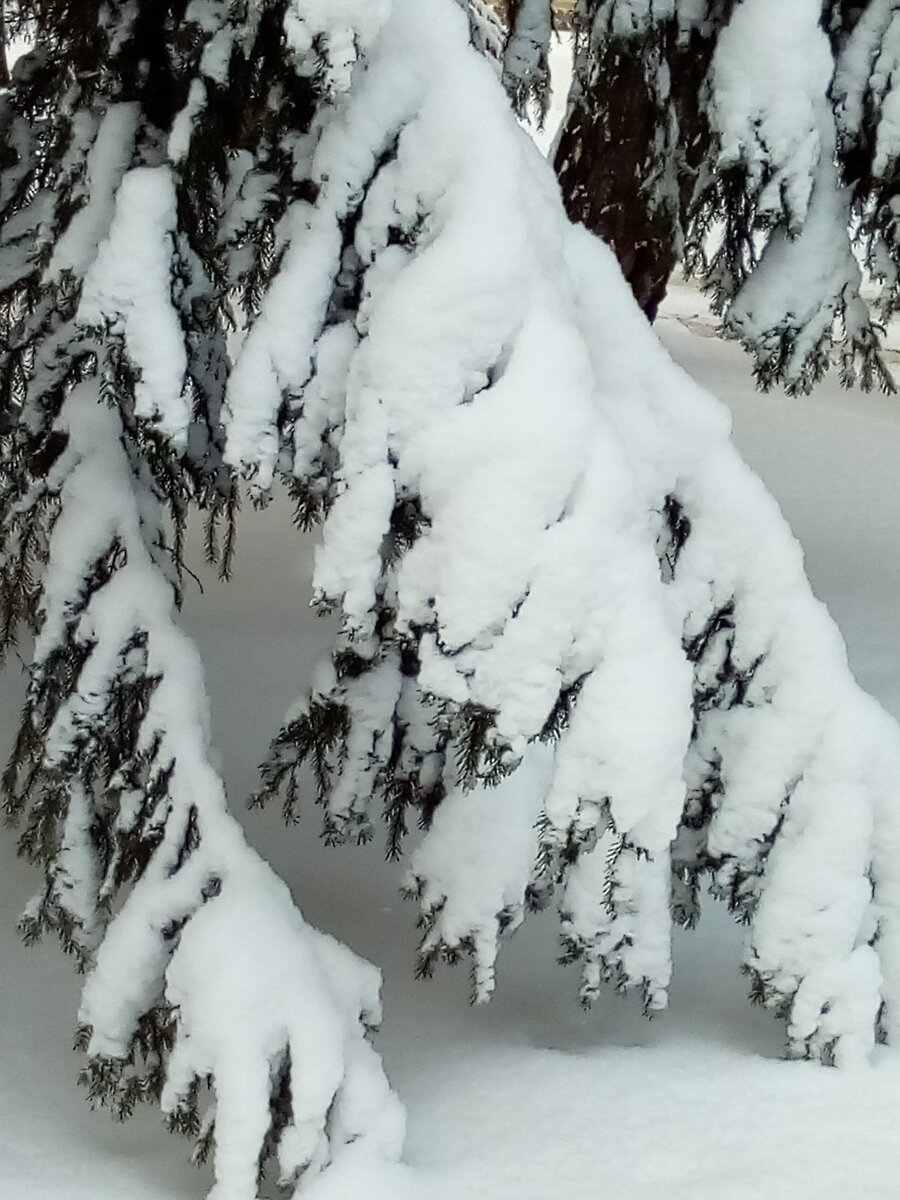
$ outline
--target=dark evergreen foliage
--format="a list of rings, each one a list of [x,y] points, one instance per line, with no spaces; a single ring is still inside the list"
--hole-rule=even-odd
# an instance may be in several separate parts
[[[881,116],[895,51],[887,17],[872,25],[876,5],[823,0],[821,26],[830,39],[835,75],[820,97],[824,119],[834,124],[835,151],[838,179],[817,186],[832,193],[844,182],[851,192],[845,221],[834,228],[832,254],[848,258],[846,277],[810,279],[810,289],[820,288],[824,317],[811,319],[788,308],[771,320],[746,307],[744,285],[763,269],[767,243],[800,238],[807,215],[791,211],[788,199],[774,212],[766,190],[775,177],[774,148],[762,143],[754,151],[764,162],[759,175],[743,161],[721,161],[713,64],[719,41],[735,10],[734,0],[707,0],[705,7],[624,3],[620,0],[578,0],[575,11],[575,65],[567,113],[556,145],[555,162],[568,213],[612,245],[640,306],[653,321],[673,270],[679,264],[702,282],[725,326],[754,355],[760,387],[783,384],[789,392],[808,391],[830,366],[835,342],[842,383],[893,390],[893,381],[881,351],[883,326],[897,308],[900,243],[895,207],[900,184],[896,154],[879,161]],[[868,20],[862,54],[870,74],[859,112],[848,113],[843,78],[850,43],[857,42]],[[546,73],[506,73],[509,90],[519,109],[531,98],[541,106],[546,92]],[[881,289],[877,303],[860,298],[850,246]],[[769,31],[772,44],[781,36],[777,24]],[[510,45],[517,43],[516,27],[510,24]],[[540,0],[549,15],[552,0]]]
[[[241,26],[220,80],[205,79],[206,101],[175,177],[178,226],[171,247],[171,292],[188,358],[184,389],[192,420],[180,447],[135,410],[140,367],[129,359],[119,327],[88,329],[76,317],[84,281],[77,264],[55,269],[53,255],[107,182],[93,156],[109,114],[128,112],[130,148],[121,169],[166,163],[168,138],[201,73],[201,59],[215,31],[186,19],[187,0],[118,6],[95,0],[24,0],[6,7],[4,42],[23,36],[34,44],[15,64],[0,103],[0,661],[22,636],[37,640],[21,724],[2,782],[6,818],[18,827],[20,851],[45,871],[45,884],[21,923],[27,941],[54,930],[81,970],[87,970],[120,894],[143,876],[173,820],[172,783],[175,764],[150,712],[160,678],[149,665],[156,628],[135,626],[119,646],[107,645],[103,626],[86,635],[94,606],[139,553],[114,530],[88,561],[60,576],[54,565],[53,537],[70,504],[71,479],[88,447],[70,445],[69,422],[77,389],[94,388],[115,415],[118,436],[103,452],[122,462],[131,483],[143,550],[178,607],[184,574],[184,534],[191,511],[205,513],[207,554],[227,575],[234,550],[237,485],[223,463],[221,412],[228,366],[227,339],[238,305],[252,315],[275,265],[275,228],[286,207],[305,187],[293,180],[284,141],[308,128],[316,102],[316,80],[300,81],[286,62],[282,3],[232,5],[230,18]],[[82,1074],[91,1098],[127,1117],[138,1100],[158,1099],[173,1028],[161,998],[141,1019],[126,1058],[92,1058]],[[98,882],[92,896],[76,903],[67,862],[72,824],[82,824]],[[192,805],[185,816],[168,873],[179,873],[202,839],[203,819]],[[263,181],[263,198],[245,222],[225,226],[234,192],[252,175]],[[188,914],[177,914],[159,936],[173,946]],[[111,670],[97,684],[91,666],[111,656]],[[216,892],[208,885],[197,903]],[[48,619],[60,626],[48,637]]]

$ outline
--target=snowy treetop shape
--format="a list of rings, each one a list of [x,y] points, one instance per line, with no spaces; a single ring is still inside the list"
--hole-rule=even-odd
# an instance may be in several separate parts
[[[276,1152],[285,1183],[301,1181],[351,1145],[389,1157],[398,1153],[403,1121],[364,1033],[377,1018],[377,972],[304,924],[286,889],[246,845],[210,761],[207,704],[198,657],[177,626],[184,514],[234,512],[234,473],[263,501],[279,476],[289,481],[303,522],[322,521],[314,600],[343,619],[335,649],[275,740],[262,785],[292,812],[314,773],[328,838],[366,837],[381,812],[397,852],[411,812],[427,826],[407,879],[423,908],[422,968],[471,950],[476,999],[491,994],[499,936],[535,906],[558,900],[566,955],[582,963],[582,999],[591,1000],[605,981],[642,989],[649,1009],[666,1005],[672,920],[692,924],[704,876],[749,924],[746,960],[757,997],[784,1012],[793,1053],[855,1061],[900,1022],[900,733],[854,684],[837,629],[808,590],[799,549],[774,503],[731,446],[726,412],[670,362],[634,304],[609,251],[565,219],[553,174],[516,124],[492,63],[472,49],[466,13],[452,0],[296,0],[250,5],[191,0],[183,44],[168,6],[146,71],[126,75],[155,5],[100,9],[104,64],[69,78],[66,5],[1,105],[14,160],[0,177],[3,419],[0,446],[0,578],[5,642],[23,620],[37,631],[29,697],[6,785],[8,809],[25,820],[24,848],[46,867],[46,888],[29,915],[30,929],[57,928],[88,971],[82,1010],[92,1090],[128,1108],[148,1094],[216,1152],[216,1200],[250,1200],[259,1158]],[[198,1112],[208,1076],[217,1106]]]

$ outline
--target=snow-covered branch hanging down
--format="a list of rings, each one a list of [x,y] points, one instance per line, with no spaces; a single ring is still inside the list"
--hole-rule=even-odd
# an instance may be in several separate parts
[[[671,917],[691,923],[702,877],[750,924],[746,960],[757,996],[786,1014],[792,1052],[847,1060],[864,1056],[878,1025],[895,1032],[900,994],[896,897],[900,740],[895,724],[852,681],[838,631],[808,589],[798,548],[773,502],[732,449],[725,413],[672,365],[633,306],[610,253],[564,220],[550,174],[527,140],[514,132],[489,66],[464,50],[465,24],[450,3],[399,0],[365,54],[365,65],[325,118],[310,167],[317,202],[294,207],[279,268],[233,372],[227,401],[228,458],[264,489],[279,465],[327,512],[314,580],[319,603],[339,608],[345,626],[334,655],[274,743],[264,790],[298,802],[303,759],[315,763],[328,837],[365,837],[383,807],[395,847],[411,804],[432,824],[411,865],[410,886],[424,906],[423,970],[440,954],[474,951],[476,997],[490,994],[498,933],[556,893],[568,952],[584,961],[583,996],[590,999],[604,978],[643,988],[649,1008],[666,1004]],[[286,348],[273,333],[289,322],[301,335]]]
[[[809,207],[813,176],[822,156],[830,151],[822,143],[821,114],[833,68],[827,36],[820,26],[821,0],[800,0],[788,10],[770,0],[741,0],[719,38],[712,66],[714,99],[711,118],[720,140],[719,167],[741,164],[746,171],[748,190],[755,195],[759,212],[777,218],[784,215],[791,235],[800,230]]]
[[[845,173],[859,196],[859,234],[869,275],[881,284],[880,316],[885,323],[896,309],[900,293],[900,230],[896,217],[898,182],[900,175],[900,7],[895,0],[871,0],[842,45],[832,89],[838,132],[848,167]]]
[[[214,1158],[214,1200],[254,1200],[262,1165],[274,1157],[283,1186],[311,1178],[345,1151],[393,1160],[401,1151],[404,1117],[366,1035],[380,1020],[379,972],[303,920],[286,887],[246,843],[212,763],[207,700],[198,653],[178,625],[186,512],[193,506],[206,509],[208,552],[217,557],[216,522],[235,513],[235,489],[222,462],[218,418],[227,363],[221,262],[209,225],[218,218],[234,240],[263,205],[240,183],[246,152],[227,183],[184,143],[184,115],[160,100],[184,92],[194,123],[232,117],[220,91],[201,103],[196,77],[222,79],[236,32],[244,34],[232,77],[251,71],[274,31],[228,27],[224,5],[190,4],[196,61],[186,63],[156,39],[140,80],[119,74],[150,21],[166,20],[154,2],[117,15],[105,8],[96,39],[76,45],[79,84],[71,83],[69,8],[44,14],[35,50],[17,65],[11,92],[0,97],[0,126],[8,152],[0,179],[0,653],[7,651],[22,624],[34,633],[25,709],[3,785],[5,811],[20,826],[20,850],[45,869],[45,884],[22,918],[27,939],[54,929],[86,976],[79,1017],[89,1097],[126,1117],[140,1099],[159,1102],[172,1127],[198,1138],[198,1156]],[[256,256],[244,248],[243,269],[252,275]],[[232,540],[229,529],[221,557],[226,569]],[[177,173],[159,147],[178,158]]]
[[[93,380],[73,388],[56,423],[67,444],[49,483],[58,492],[60,509],[50,539],[26,720],[35,733],[48,721],[38,795],[33,777],[14,795],[44,822],[53,818],[56,804],[66,809],[65,825],[48,874],[47,887],[25,921],[62,920],[88,971],[79,1017],[90,1061],[85,1073],[92,1094],[126,1113],[142,1093],[158,1099],[175,1124],[202,1134],[215,1148],[216,1200],[254,1197],[261,1151],[272,1134],[271,1093],[291,1096],[275,1129],[275,1151],[284,1183],[322,1167],[344,1144],[364,1136],[390,1157],[402,1142],[402,1116],[363,1033],[379,1019],[379,974],[338,944],[304,923],[286,888],[248,846],[227,810],[222,785],[208,760],[207,704],[198,654],[173,622],[173,591],[156,556],[162,545],[161,523],[150,480],[130,456],[118,416],[100,400]],[[59,666],[73,646],[82,662],[66,696],[47,694],[60,686]],[[104,739],[131,731],[134,742],[117,761]],[[112,899],[129,878],[135,881],[115,912]],[[126,725],[115,709],[133,704],[135,720]],[[72,595],[96,571],[80,604]]]
[[[882,145],[877,129],[890,129],[890,120],[871,120],[880,103],[889,109],[889,86],[879,85],[875,57],[883,63],[890,53],[887,6],[876,0],[855,13],[814,0],[804,0],[788,9],[769,0],[739,0],[718,37],[710,75],[707,109],[718,142],[717,181],[702,203],[710,209],[701,221],[701,237],[711,222],[724,217],[724,235],[712,258],[708,276],[714,301],[724,316],[725,327],[754,353],[762,386],[781,381],[791,391],[807,391],[827,369],[836,344],[843,382],[894,387],[879,349],[882,330],[861,291],[864,266],[882,289],[881,314],[890,313],[895,289],[893,219],[886,215],[876,178],[887,166],[876,147],[871,171],[864,164],[871,154],[870,140]],[[864,114],[862,96],[869,86],[881,98]]]
[[[516,111],[521,116],[525,116],[529,103],[533,101],[537,109],[538,120],[542,123],[548,112],[550,101],[550,85],[549,54],[552,25],[552,6],[550,0],[512,0],[510,7],[510,32],[503,56],[503,81]]]
[[[480,53],[497,63],[499,67],[503,55],[505,40],[504,28],[496,11],[487,0],[456,0],[468,15],[470,44]]]
[[[581,0],[576,8],[574,76],[569,108],[557,143],[556,164],[568,212],[612,244],[639,302],[652,319],[671,272],[679,261],[705,285],[728,333],[740,339],[755,359],[759,385],[783,384],[789,392],[808,391],[835,360],[843,382],[894,389],[891,371],[881,351],[885,324],[897,305],[900,252],[895,211],[899,178],[896,134],[898,15],[894,0],[849,5],[833,0],[800,0],[787,6],[772,0]]]
[[[781,380],[791,390],[805,390],[827,370],[834,341],[839,341],[843,380],[852,384],[859,368],[868,387],[877,377],[887,382],[869,309],[860,294],[862,273],[852,244],[855,219],[853,190],[842,182],[838,166],[838,133],[830,93],[836,59],[823,25],[821,0],[803,0],[788,11],[768,0],[741,0],[718,38],[710,76],[709,117],[718,141],[718,167],[724,187],[743,190],[752,209],[755,233],[740,228],[747,214],[727,213],[723,244],[714,255],[711,277],[715,301],[724,312],[726,328],[755,352],[759,380],[765,385]]]
[[[377,1154],[396,1157],[402,1144],[403,1116],[364,1033],[379,1021],[379,973],[335,942],[304,923],[286,888],[246,844],[208,757],[207,704],[197,652],[173,621],[174,586],[165,565],[165,542],[156,489],[118,415],[100,397],[96,380],[88,378],[70,391],[53,428],[65,448],[41,486],[59,499],[49,539],[28,699],[19,745],[6,778],[11,811],[28,815],[23,841],[32,856],[47,863],[47,885],[24,917],[26,932],[56,926],[87,972],[79,1018],[89,1062],[84,1075],[92,1096],[126,1115],[138,1099],[158,1099],[175,1127],[200,1135],[201,1154],[214,1147],[215,1200],[251,1200],[263,1151],[275,1154],[284,1184],[323,1168],[344,1145],[363,1139]],[[91,306],[116,289],[98,266]],[[122,187],[119,204],[135,202],[137,188]],[[44,744],[37,771],[30,750],[33,742]],[[273,1125],[272,1092],[280,1105]],[[125,887],[124,904],[112,902]]]

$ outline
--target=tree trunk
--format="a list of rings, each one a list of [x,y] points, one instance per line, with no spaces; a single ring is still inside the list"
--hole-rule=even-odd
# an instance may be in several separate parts
[[[693,33],[679,45],[671,21],[636,38],[611,39],[577,55],[573,92],[554,162],[569,217],[605,240],[613,248],[640,307],[652,322],[666,291],[668,280],[681,255],[686,217],[695,195],[699,172],[710,148],[710,133],[701,103],[703,83],[711,60],[714,38]],[[671,80],[667,89],[662,83],[667,69]]]

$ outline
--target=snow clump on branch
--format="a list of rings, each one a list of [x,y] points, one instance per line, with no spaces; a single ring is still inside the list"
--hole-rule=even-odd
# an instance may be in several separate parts
[[[328,837],[367,836],[373,802],[382,805],[399,837],[407,802],[438,813],[412,865],[411,887],[424,904],[423,970],[439,955],[474,950],[476,998],[490,994],[498,933],[556,892],[569,953],[584,963],[583,994],[589,1000],[604,978],[642,988],[649,1008],[666,1004],[672,915],[691,923],[702,876],[750,925],[745,962],[758,997],[786,1015],[792,1052],[845,1061],[865,1056],[878,1024],[891,1031],[898,1018],[896,871],[885,848],[896,844],[900,743],[894,723],[857,690],[835,625],[809,592],[800,552],[775,505],[733,450],[726,413],[673,366],[634,307],[609,252],[563,219],[551,174],[502,108],[491,68],[460,49],[464,30],[451,5],[396,2],[356,82],[327,117],[310,164],[318,199],[295,213],[279,270],[231,377],[228,455],[264,487],[278,462],[326,511],[314,582],[319,603],[338,608],[345,624],[332,664],[275,740],[266,788],[296,794],[299,764],[315,748]],[[271,390],[267,408],[236,385],[269,332],[289,321],[303,331],[289,387]],[[556,739],[538,813],[526,785],[516,806],[515,770],[541,739]],[[464,839],[520,846],[530,830],[532,854],[462,855]],[[511,772],[495,813],[466,799],[465,789],[492,785]]]

